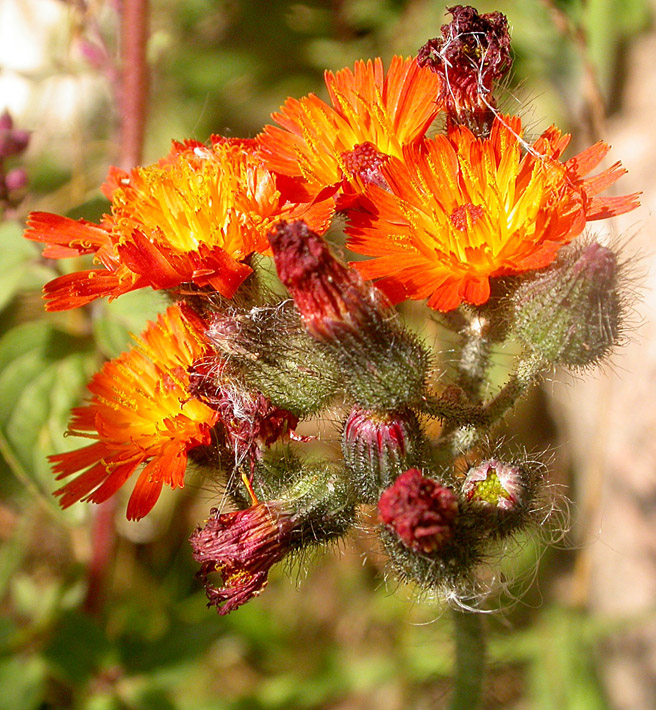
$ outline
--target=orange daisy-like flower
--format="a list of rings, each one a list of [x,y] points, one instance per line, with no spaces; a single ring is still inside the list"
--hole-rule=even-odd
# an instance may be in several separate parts
[[[187,282],[210,287],[229,298],[252,270],[246,261],[252,253],[268,250],[267,233],[281,219],[304,219],[322,233],[327,227],[334,211],[330,201],[310,205],[291,202],[281,196],[276,177],[263,167],[257,156],[255,140],[213,138],[212,147],[197,142],[175,143],[169,156],[156,164],[127,172],[112,168],[104,191],[112,203],[110,212],[99,225],[41,212],[31,213],[25,237],[46,243],[45,256],[55,259],[93,253],[100,268],[64,275],[47,284],[44,290],[48,310],[55,311],[78,307],[102,296],[115,297],[138,288],[168,289]]]
[[[330,186],[333,193],[344,183],[357,188],[358,182],[379,182],[380,168],[390,154],[401,158],[403,146],[421,139],[439,111],[436,100],[441,84],[439,77],[429,69],[419,67],[416,60],[394,56],[386,76],[381,59],[356,62],[353,72],[348,67],[336,73],[326,72],[325,79],[332,105],[328,105],[312,93],[299,100],[290,98],[272,118],[281,126],[267,126],[258,138],[266,165],[275,172],[305,181],[309,195],[316,195]]]
[[[83,471],[82,473],[55,492],[64,508],[82,499],[100,504],[116,493],[141,464],[145,464],[137,480],[127,508],[127,519],[139,519],[146,515],[156,503],[164,484],[174,488],[183,486],[188,450],[211,443],[211,429],[218,421],[218,414],[204,403],[190,396],[188,369],[193,362],[207,353],[208,347],[203,337],[202,325],[193,314],[174,304],[147,327],[136,347],[104,365],[87,387],[93,396],[88,404],[73,410],[69,433],[97,440],[93,444],[75,451],[53,455],[50,459],[58,479]]]
[[[585,177],[604,157],[610,148],[601,141],[563,163],[559,159],[571,139],[552,126],[530,148],[521,139],[521,120],[516,117],[505,116],[496,118],[489,139],[477,139],[468,128],[459,127],[442,136],[405,149],[403,161],[393,158],[381,169],[389,190],[373,185],[367,186],[365,211],[351,213],[348,246],[352,251],[377,258],[354,264],[365,278],[374,279],[392,301],[428,298],[429,307],[447,312],[464,302],[477,305],[487,302],[490,292],[489,278],[539,269],[552,263],[559,248],[581,233],[587,221],[605,218],[632,210],[637,206],[637,195],[597,197],[625,172],[618,163],[593,177]]]

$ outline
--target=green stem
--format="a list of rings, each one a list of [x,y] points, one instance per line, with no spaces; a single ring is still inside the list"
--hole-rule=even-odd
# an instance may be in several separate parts
[[[452,614],[455,629],[456,652],[454,682],[454,690],[449,710],[475,710],[480,707],[483,685],[485,662],[485,633],[481,614],[454,610]]]
[[[434,449],[435,459],[445,466],[455,457],[464,454],[479,443],[490,428],[497,424],[513,406],[540,378],[548,367],[538,356],[529,356],[519,362],[516,372],[495,397],[481,405],[462,406],[457,417],[452,413],[445,425]],[[422,408],[429,413],[447,411],[447,404],[439,399],[433,400],[426,398]]]

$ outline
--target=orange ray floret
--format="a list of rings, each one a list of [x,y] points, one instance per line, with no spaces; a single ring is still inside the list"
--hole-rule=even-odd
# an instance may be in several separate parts
[[[106,363],[87,386],[92,396],[90,403],[73,410],[69,430],[70,434],[97,440],[91,445],[71,452],[53,455],[50,459],[58,479],[83,471],[55,492],[64,508],[80,500],[101,503],[116,493],[140,466],[144,464],[130,498],[127,510],[128,519],[140,519],[153,508],[164,484],[174,488],[183,486],[188,450],[211,443],[211,431],[219,415],[204,403],[190,396],[188,369],[193,362],[207,353],[208,347],[204,339],[202,325],[192,313],[175,304],[149,325],[133,349]]]
[[[275,172],[305,181],[309,194],[314,195],[331,186],[334,193],[342,182],[375,181],[380,164],[390,155],[401,158],[403,146],[422,139],[439,110],[436,100],[441,85],[439,77],[427,68],[420,68],[414,58],[405,59],[395,55],[385,76],[382,59],[356,62],[353,72],[348,67],[336,73],[326,72],[325,79],[332,106],[327,104],[312,93],[299,100],[290,97],[273,118],[281,127],[268,125],[258,138],[266,165]]]
[[[530,147],[521,140],[521,119],[504,115],[495,120],[489,138],[479,139],[466,127],[453,128],[446,134],[405,149],[403,161],[393,158],[381,169],[389,189],[368,185],[362,211],[351,213],[347,232],[351,251],[377,258],[354,264],[365,278],[380,279],[377,284],[394,303],[407,299],[428,299],[428,306],[446,312],[464,303],[479,305],[488,300],[490,292],[489,278],[543,268],[553,261],[558,250],[582,232],[587,221],[604,218],[630,211],[637,206],[637,195],[597,197],[625,172],[618,163],[593,177],[584,177],[599,164],[610,148],[599,142],[564,163],[559,160],[570,139],[552,126]]]
[[[330,201],[309,205],[290,202],[281,196],[276,177],[263,167],[256,155],[256,141],[214,138],[211,148],[197,142],[175,143],[169,156],[154,165],[136,168],[128,172],[112,168],[104,191],[111,201],[111,213],[99,224],[38,212],[30,214],[26,238],[46,243],[44,255],[53,259],[92,253],[99,268],[61,276],[44,287],[47,310],[58,311],[83,305],[103,296],[115,297],[138,288],[169,289],[188,282],[212,288],[229,298],[253,269],[246,263],[253,253],[268,250],[267,233],[281,219],[304,219],[322,233],[327,228],[334,209]]]

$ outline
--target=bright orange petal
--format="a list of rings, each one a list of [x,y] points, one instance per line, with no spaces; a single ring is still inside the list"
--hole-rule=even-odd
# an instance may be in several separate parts
[[[440,87],[440,78],[427,68],[420,68],[414,58],[406,59],[395,56],[386,75],[381,60],[356,62],[353,70],[346,68],[336,73],[326,72],[325,78],[331,102],[330,106],[312,94],[298,100],[290,98],[272,118],[281,126],[267,126],[258,138],[264,163],[273,171],[303,181],[310,193],[315,194],[331,186],[339,187],[343,181],[357,185],[370,179],[350,170],[348,155],[359,146],[369,144],[380,154],[401,157],[403,146],[421,139],[439,111],[436,100]]]
[[[103,269],[93,269],[57,279],[45,288],[49,311],[78,307],[104,296],[114,298],[137,288],[171,289],[186,283],[211,287],[230,298],[252,270],[247,263],[253,253],[268,251],[267,233],[282,219],[304,219],[312,229],[321,233],[327,229],[334,212],[332,197],[300,204],[278,189],[277,177],[263,167],[257,153],[257,141],[230,139],[213,136],[210,148],[196,141],[174,143],[170,154],[156,164],[127,172],[112,167],[103,190],[111,200],[111,212],[100,225],[36,212],[30,217],[26,237],[46,243],[45,255],[54,258],[92,254]]]
[[[586,171],[596,167],[607,151],[602,143],[564,164],[553,158],[561,155],[569,139],[552,126],[527,150],[521,139],[521,123],[518,117],[503,116],[496,119],[488,139],[479,139],[463,126],[419,145],[406,146],[402,160],[392,157],[381,169],[389,189],[369,184],[359,210],[351,211],[347,229],[349,249],[376,258],[354,264],[365,278],[380,279],[378,286],[394,301],[429,298],[428,305],[444,312],[464,303],[479,305],[489,299],[489,278],[542,268],[553,262],[559,248],[581,233],[587,222],[636,207],[635,195],[600,199],[593,195],[611,185],[623,172],[617,164],[594,178],[585,178]]]
[[[114,495],[140,466],[144,467],[131,498],[128,518],[141,518],[153,507],[162,485],[183,486],[188,450],[211,442],[211,429],[218,421],[218,413],[190,395],[188,367],[208,352],[201,325],[193,314],[173,305],[155,323],[151,323],[133,349],[106,364],[88,385],[92,397],[88,405],[74,409],[69,429],[72,434],[96,439],[95,443],[78,450],[49,457],[59,479],[77,473],[77,477],[55,492],[64,507],[82,499],[99,503]]]

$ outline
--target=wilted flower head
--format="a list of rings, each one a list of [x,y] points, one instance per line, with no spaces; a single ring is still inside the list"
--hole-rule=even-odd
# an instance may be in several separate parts
[[[489,129],[493,116],[494,99],[492,93],[494,83],[503,77],[511,69],[510,36],[506,17],[500,11],[481,15],[474,7],[457,5],[446,9],[453,15],[452,21],[441,28],[441,36],[430,40],[419,49],[417,60],[419,65],[429,67],[440,77],[442,90],[439,97],[444,106],[450,121],[466,125],[478,134],[485,134]]]
[[[197,530],[190,538],[194,557],[201,565],[199,575],[205,585],[210,605],[215,605],[219,614],[226,614],[262,592],[267,583],[270,568],[294,550],[323,543],[342,535],[352,523],[354,512],[349,486],[340,468],[326,463],[318,467],[304,472],[272,501],[256,503],[247,509],[229,513],[221,513],[214,508],[205,526]],[[222,587],[215,587],[207,577],[217,571],[222,577]]]
[[[190,538],[194,559],[201,564],[199,576],[205,583],[209,605],[214,605],[220,615],[226,615],[263,591],[268,582],[268,571],[289,552],[294,530],[293,514],[289,505],[282,502],[268,503],[259,503],[245,510],[222,514],[217,509],[213,509],[205,526],[197,530]],[[221,573],[223,587],[217,587],[208,582],[208,576],[215,572]]]

